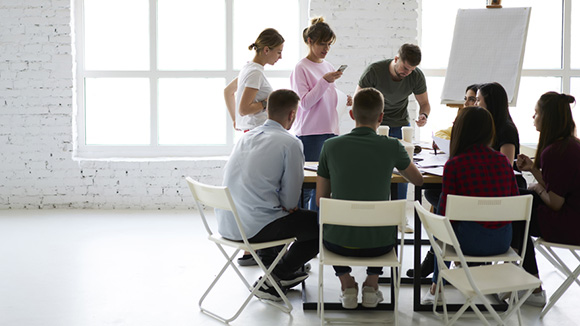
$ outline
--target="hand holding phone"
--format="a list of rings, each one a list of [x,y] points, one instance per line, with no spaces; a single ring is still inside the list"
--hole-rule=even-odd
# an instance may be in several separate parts
[[[344,72],[344,70],[349,66],[347,65],[341,65],[337,70],[337,71]]]

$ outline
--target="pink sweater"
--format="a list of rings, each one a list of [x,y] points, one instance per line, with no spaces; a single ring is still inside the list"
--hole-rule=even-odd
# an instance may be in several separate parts
[[[329,134],[339,134],[339,126],[337,108],[336,110],[338,98],[334,83],[328,83],[322,76],[329,72],[335,71],[335,69],[329,62],[315,63],[305,58],[298,62],[290,78],[292,88],[299,96],[301,100],[292,130],[299,136]]]

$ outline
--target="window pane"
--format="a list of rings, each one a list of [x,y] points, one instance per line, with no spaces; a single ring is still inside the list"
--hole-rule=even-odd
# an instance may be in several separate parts
[[[86,145],[145,145],[150,143],[150,127],[149,80],[145,78],[86,78],[85,83],[85,93]]]
[[[149,69],[149,12],[148,1],[138,0],[84,0],[85,54],[85,69],[90,70],[144,70]]]
[[[421,67],[432,69],[442,69],[446,68],[448,64],[457,12],[459,8],[463,9],[482,8],[482,1],[466,0],[451,0],[445,1],[445,6],[439,1],[422,0],[422,33],[421,42],[422,58]]]
[[[580,7],[580,0],[572,0],[571,21],[571,67],[575,69],[580,69]]]
[[[576,103],[577,104],[572,104],[572,112],[576,126],[577,130],[580,126],[580,104],[579,106],[580,100],[580,77],[574,77],[576,78],[571,78],[571,90],[570,94],[575,97]]]
[[[508,3],[504,3],[504,7],[532,7],[523,67],[525,69],[557,69],[561,67],[562,1],[528,0],[512,0]],[[422,31],[421,44],[423,55],[421,67],[432,69],[446,68],[449,58],[457,9],[483,8],[483,1],[475,0],[448,0],[443,7],[440,1],[432,1],[422,0]]]
[[[234,0],[233,19],[233,37],[234,69],[240,69],[247,61],[251,61],[256,51],[248,51],[248,46],[254,42],[262,30],[269,28],[274,28],[285,38],[284,48],[281,59],[273,66],[268,67],[267,69],[278,70],[292,70],[299,60],[299,42],[303,43],[301,37],[297,37],[306,26],[299,26],[299,1],[275,0]]]
[[[432,133],[436,132],[440,130],[449,128],[452,124],[457,114],[457,108],[451,107],[441,103],[441,95],[444,81],[444,77],[427,77],[426,80],[428,87],[429,102],[431,106],[431,112],[428,123],[423,127],[418,128],[420,133],[420,140],[423,141],[431,142],[432,137]]]
[[[561,60],[562,38],[562,0],[549,1],[541,0],[511,0],[504,2],[504,7],[521,7],[532,7],[524,58],[523,69],[560,69],[562,66]]]
[[[162,0],[158,2],[158,69],[163,70],[221,70],[225,69],[226,44],[225,39],[225,1]]]
[[[223,78],[164,78],[159,80],[159,144],[166,145],[218,145],[226,143],[226,116],[227,112],[223,99],[223,89],[225,81]]]
[[[522,77],[521,79],[517,104],[515,107],[510,107],[510,113],[518,129],[520,139],[520,143],[530,143],[535,144],[538,140],[539,134],[536,130],[533,124],[533,116],[536,103],[542,94],[549,91],[554,91],[561,92],[561,78],[557,77]]]
[[[291,89],[290,80],[290,78],[288,77],[286,78],[268,78],[268,80],[274,90],[281,89]]]

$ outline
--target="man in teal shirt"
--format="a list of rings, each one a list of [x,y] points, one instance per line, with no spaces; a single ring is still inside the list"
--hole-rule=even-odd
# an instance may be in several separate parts
[[[398,55],[391,59],[375,62],[368,66],[361,76],[355,93],[363,88],[372,87],[380,91],[384,98],[384,115],[381,124],[389,126],[389,136],[402,139],[402,127],[409,126],[408,98],[413,93],[419,105],[419,114],[416,123],[420,128],[426,124],[430,111],[430,106],[427,93],[426,79],[421,70],[416,67],[420,64],[422,56],[420,48],[416,45],[406,43],[399,48]],[[407,183],[399,183],[398,188],[398,198],[406,198],[407,190]],[[411,228],[407,226],[405,232],[413,232]]]
[[[402,176],[415,185],[422,185],[423,177],[417,168],[411,161],[402,144],[397,139],[376,135],[376,130],[383,119],[383,95],[374,88],[361,89],[355,96],[350,116],[356,121],[356,127],[351,133],[330,139],[324,143],[320,157],[317,181],[317,204],[321,197],[330,197],[338,199],[367,201],[388,200],[390,195],[391,176],[394,168],[398,169]],[[396,240],[396,227],[369,228],[359,227],[333,226],[329,225],[323,230],[324,244],[327,249],[341,255],[369,257],[382,255],[392,250]],[[342,288],[341,300],[344,308],[353,308],[357,306],[358,285],[350,274],[351,268],[347,266],[334,266],[335,271],[341,282]],[[367,279],[363,284],[363,307],[375,307],[383,299],[382,294],[378,289],[378,279],[382,272],[382,267],[367,267]]]
[[[403,44],[400,48],[397,56],[393,59],[384,60],[372,63],[363,73],[359,80],[356,92],[363,88],[370,87],[375,88],[381,92],[384,98],[384,115],[381,125],[388,125],[390,128],[390,136],[401,139],[402,137],[396,133],[401,133],[401,127],[409,125],[409,115],[407,109],[409,95],[414,94],[419,106],[419,113],[416,123],[420,128],[426,124],[430,110],[425,77],[421,70],[417,67],[421,61],[421,50],[417,45],[409,44]]]

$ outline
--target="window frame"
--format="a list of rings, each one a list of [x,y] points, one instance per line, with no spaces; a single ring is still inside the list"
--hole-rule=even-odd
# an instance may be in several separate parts
[[[158,81],[162,78],[225,78],[224,86],[239,75],[239,69],[234,69],[233,54],[233,14],[234,0],[225,0],[225,13],[226,33],[225,37],[226,49],[226,62],[224,70],[188,70],[174,71],[157,69],[157,4],[159,0],[149,0],[149,71],[91,71],[85,69],[84,16],[84,0],[74,0],[75,53],[76,72],[74,77],[76,113],[73,118],[73,125],[74,153],[76,157],[102,159],[119,157],[130,158],[196,157],[219,156],[229,155],[234,145],[235,131],[224,102],[223,97],[216,99],[216,106],[221,106],[226,118],[223,122],[226,126],[226,145],[159,145],[158,140]],[[150,90],[150,145],[86,145],[85,108],[85,78],[108,78],[148,78]],[[308,21],[308,0],[293,0],[299,3],[299,26],[305,26]],[[265,71],[268,78],[289,78],[291,70]]]

